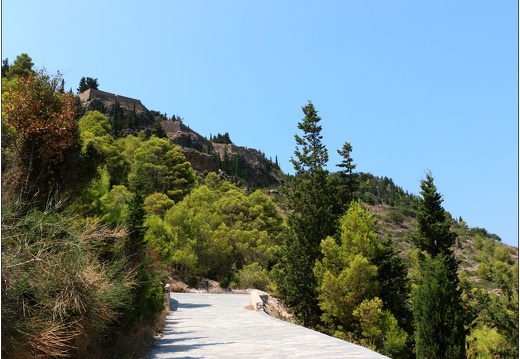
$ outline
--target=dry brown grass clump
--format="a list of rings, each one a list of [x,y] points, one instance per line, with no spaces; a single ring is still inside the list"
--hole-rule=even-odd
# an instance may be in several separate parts
[[[57,213],[36,211],[20,216],[4,208],[2,219],[2,355],[7,358],[48,358],[95,357],[94,353],[104,351],[99,347],[113,327],[117,326],[123,312],[132,303],[132,289],[136,285],[135,270],[128,267],[120,243],[126,235],[125,230],[108,228],[95,222],[79,221],[75,216]]]

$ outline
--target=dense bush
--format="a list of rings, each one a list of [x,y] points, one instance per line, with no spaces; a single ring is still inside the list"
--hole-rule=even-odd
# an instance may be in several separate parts
[[[2,211],[2,353],[8,357],[18,358],[31,357],[94,357],[94,353],[104,352],[103,347],[104,338],[121,322],[123,313],[130,310],[133,290],[136,285],[136,271],[128,266],[121,243],[127,232],[120,228],[111,229],[98,222],[80,221],[73,215],[56,211],[33,211],[25,215],[20,215],[10,206],[3,206]]]

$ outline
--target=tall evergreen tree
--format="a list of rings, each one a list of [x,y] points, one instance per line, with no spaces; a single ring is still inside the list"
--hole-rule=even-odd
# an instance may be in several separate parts
[[[139,167],[135,175],[133,176],[130,188],[134,195],[128,199],[127,202],[129,206],[129,215],[128,220],[129,238],[130,242],[127,248],[128,254],[140,260],[142,258],[143,240],[146,228],[144,225],[146,213],[144,206],[144,197],[143,193],[144,181],[144,175],[142,167]]]
[[[315,327],[319,324],[321,311],[318,305],[317,283],[313,273],[315,262],[321,257],[320,246],[321,241],[334,233],[334,227],[335,219],[332,214],[331,207],[331,188],[328,179],[328,172],[325,168],[328,160],[328,153],[326,148],[322,143],[320,119],[311,101],[302,108],[305,115],[304,119],[298,124],[298,129],[303,131],[303,136],[295,135],[296,145],[295,156],[291,161],[296,172],[294,177],[287,185],[284,190],[288,198],[288,204],[292,212],[287,221],[294,236],[289,236],[285,244],[285,251],[281,260],[277,277],[278,286],[288,305],[294,309],[296,315],[305,326]]]
[[[124,122],[124,116],[123,111],[118,100],[116,99],[113,110],[111,122],[111,126],[112,134],[114,137],[118,137],[120,132],[123,128]]]
[[[460,297],[460,293],[455,284],[450,278],[452,274],[450,269],[452,260],[449,256],[441,254],[434,258],[428,257],[420,263],[420,278],[412,296],[416,333],[415,337],[417,358],[461,359],[466,358],[465,345],[464,315]]]
[[[456,234],[450,231],[450,222],[448,219],[448,215],[442,206],[443,199],[441,194],[437,192],[437,189],[433,182],[433,178],[431,173],[427,173],[426,180],[421,181],[421,189],[422,201],[417,212],[418,234],[414,240],[417,247],[434,257],[440,254],[444,254],[448,255],[452,253],[452,248],[456,240]]]
[[[337,179],[338,183],[336,183],[337,189],[336,193],[337,195],[336,207],[340,216],[347,210],[348,206],[353,200],[355,191],[357,191],[359,187],[359,176],[354,171],[356,167],[351,156],[352,145],[346,141],[343,145],[341,150],[337,150],[338,154],[343,158],[340,164],[337,165],[341,170]]]
[[[6,59],[2,60],[1,71],[1,78],[6,77],[10,67],[9,62],[7,57]]]
[[[416,348],[417,358],[447,358],[460,359],[465,358],[465,336],[463,311],[460,291],[458,287],[457,264],[454,253],[452,248],[456,240],[456,234],[451,233],[447,213],[442,206],[442,198],[433,182],[432,174],[428,173],[425,180],[421,180],[422,198],[417,214],[418,232],[415,242],[418,248],[422,250],[420,258],[420,272],[418,282],[412,297],[414,318],[416,329]]]
[[[129,128],[134,129],[138,127],[138,120],[136,112],[136,108],[135,103],[134,103],[132,112],[127,116],[126,121],[126,127]]]
[[[80,79],[79,86],[77,89],[78,93],[85,91],[88,88],[86,84],[86,79],[87,78],[83,77]]]
[[[408,271],[408,267],[399,255],[392,237],[388,236],[381,240],[381,249],[373,261],[378,267],[377,279],[380,285],[379,297],[381,298],[384,304],[384,308],[389,310],[396,318],[400,327],[406,330],[409,334],[413,334],[412,325],[412,319],[411,304],[409,299],[410,289],[410,283],[407,277]]]

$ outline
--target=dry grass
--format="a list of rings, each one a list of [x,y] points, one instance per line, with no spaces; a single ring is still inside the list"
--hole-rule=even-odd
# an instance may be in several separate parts
[[[2,220],[2,355],[8,358],[57,358],[82,357],[79,353],[89,353],[83,356],[93,358],[95,352],[104,353],[103,349],[96,349],[96,343],[103,343],[111,328],[116,327],[125,307],[130,305],[132,298],[132,289],[136,286],[135,269],[127,268],[127,263],[118,244],[126,233],[121,228],[114,230],[94,222],[78,223],[75,218],[64,214],[35,212],[19,217],[3,212]]]

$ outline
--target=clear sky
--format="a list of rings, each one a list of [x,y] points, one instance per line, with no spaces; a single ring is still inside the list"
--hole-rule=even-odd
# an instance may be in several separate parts
[[[418,194],[420,181],[428,170],[432,171],[438,190],[444,197],[444,206],[456,219],[460,216],[472,227],[482,227],[500,236],[505,243],[518,245],[518,1],[343,1],[271,1],[196,1],[157,0],[153,1],[50,1],[2,0],[2,58],[12,62],[20,53],[28,53],[37,68],[45,67],[49,73],[63,72],[67,88],[76,91],[82,76],[97,78],[102,90],[140,99],[148,109],[181,116],[190,127],[205,136],[228,132],[234,144],[258,149],[279,162],[284,172],[291,172],[298,123],[304,117],[301,109],[310,99],[322,118],[322,136],[330,156],[328,169],[334,172],[341,159],[336,151],[346,142],[351,142],[357,170],[391,178],[407,191]]]

